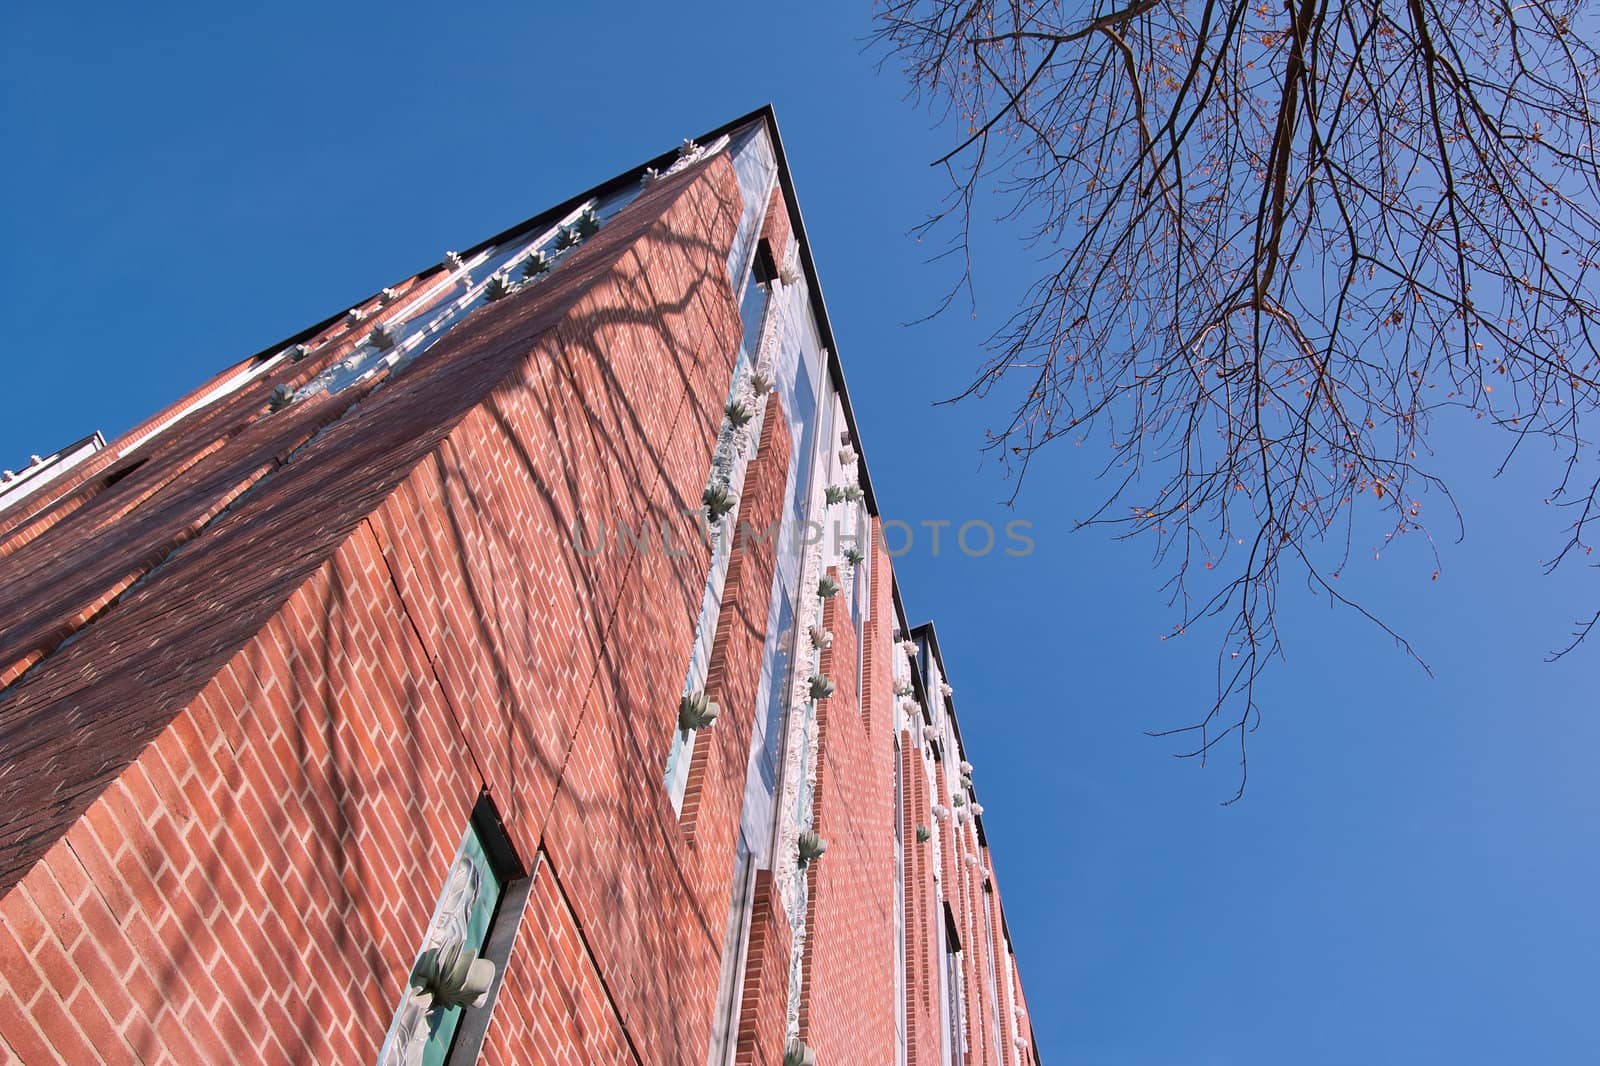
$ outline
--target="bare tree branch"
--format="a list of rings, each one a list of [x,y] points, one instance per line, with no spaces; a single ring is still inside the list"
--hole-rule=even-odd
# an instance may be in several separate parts
[[[1170,637],[1208,619],[1221,628],[1216,695],[1194,722],[1156,735],[1195,738],[1179,754],[1204,760],[1220,743],[1238,744],[1242,795],[1247,735],[1259,720],[1256,681],[1283,649],[1276,611],[1282,578],[1298,573],[1310,592],[1361,613],[1416,659],[1413,646],[1337,589],[1358,539],[1420,538],[1438,575],[1438,556],[1421,511],[1430,492],[1461,530],[1454,499],[1430,467],[1429,433],[1440,416],[1475,418],[1508,434],[1506,460],[1530,438],[1555,444],[1565,465],[1550,502],[1572,509],[1565,542],[1548,568],[1588,554],[1600,504],[1600,475],[1580,425],[1600,401],[1600,312],[1594,277],[1600,258],[1600,131],[1590,105],[1600,66],[1592,35],[1578,32],[1579,0],[1465,4],[1436,0],[1144,0],[1116,4],[967,0],[879,0],[878,42],[903,65],[916,96],[961,125],[953,149],[934,162],[951,176],[951,198],[918,232],[945,232],[962,271],[939,311],[971,285],[970,232],[997,179],[1005,217],[1049,257],[960,398],[993,397],[1007,414],[986,445],[1014,477],[1013,501],[1037,451],[1064,439],[1105,448],[1107,494],[1085,523],[1149,539],[1177,618]],[[1600,625],[1600,612],[1577,625],[1563,655]]]

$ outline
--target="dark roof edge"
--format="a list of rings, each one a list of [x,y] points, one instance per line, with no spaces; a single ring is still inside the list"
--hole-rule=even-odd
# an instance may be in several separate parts
[[[773,107],[769,104],[735,120],[710,136],[719,136],[724,132],[760,118],[766,122],[772,143],[780,182],[790,214],[800,256],[801,265],[806,277],[813,311],[822,340],[828,351],[829,375],[839,397],[849,431],[860,459],[860,483],[868,512],[874,516],[881,514],[871,480],[864,445],[845,381],[836,338],[833,332],[798,198]],[[911,631],[898,581],[892,581],[892,594],[899,630],[909,636]]]
[[[677,148],[671,148],[525,220],[460,250],[462,256],[470,256],[488,247],[550,225],[592,198],[600,197],[639,181],[647,168],[664,169],[677,158]],[[339,321],[350,308],[374,298],[379,294],[375,292],[357,300],[319,321],[231,365],[239,366],[272,356],[283,349],[306,340]],[[776,124],[769,104],[723,124],[695,139],[699,143],[704,144],[758,120],[766,120],[776,145]],[[435,262],[402,277],[427,277],[443,267],[443,262]],[[778,155],[780,170],[784,167],[780,148]]]

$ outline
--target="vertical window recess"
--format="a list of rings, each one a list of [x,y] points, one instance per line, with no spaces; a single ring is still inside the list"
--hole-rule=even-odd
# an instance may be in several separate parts
[[[463,839],[445,873],[440,895],[413,962],[412,970],[378,1057],[379,1066],[457,1066],[477,1062],[517,928],[526,905],[532,880],[513,846],[488,792],[480,792]]]

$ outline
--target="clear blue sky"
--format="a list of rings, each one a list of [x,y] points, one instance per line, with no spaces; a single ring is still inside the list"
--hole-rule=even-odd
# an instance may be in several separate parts
[[[898,564],[910,614],[939,624],[1045,1062],[1083,1064],[1600,1063],[1600,873],[1596,645],[1552,667],[1540,662],[1597,588],[1537,571],[1558,534],[1537,460],[1488,481],[1494,439],[1468,426],[1448,429],[1444,464],[1467,511],[1468,540],[1446,546],[1442,578],[1411,548],[1347,569],[1345,580],[1416,641],[1438,675],[1431,680],[1355,619],[1286,589],[1289,658],[1267,682],[1246,800],[1227,810],[1233,767],[1174,761],[1143,729],[1186,722],[1210,691],[1211,643],[1158,641],[1168,622],[1144,548],[1069,529],[1090,508],[1098,456],[1064,450],[1037,468],[1014,516],[1033,521],[1037,550],[1024,560],[914,551]],[[890,517],[1006,520],[1007,486],[977,460],[982,431],[1000,412],[930,406],[965,383],[980,343],[1030,269],[1026,253],[986,239],[978,310],[908,330],[948,280],[904,234],[943,189],[925,165],[945,143],[864,48],[870,2],[845,4],[546,5],[20,5],[0,15],[4,393],[0,395],[0,465],[12,466],[99,427],[111,436],[218,368],[693,134],[770,100],[778,113],[881,502]]]

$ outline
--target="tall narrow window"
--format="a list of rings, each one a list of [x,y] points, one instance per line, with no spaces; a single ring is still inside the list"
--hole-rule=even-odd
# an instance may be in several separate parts
[[[468,828],[444,876],[443,887],[379,1055],[379,1066],[453,1066],[476,1062],[532,880],[517,855],[487,792],[481,794],[472,812]]]
[[[946,935],[946,979],[947,1005],[951,1054],[954,1061],[964,1062],[967,1051],[965,1008],[965,993],[962,969],[961,944],[957,927],[950,905],[946,901],[944,908]]]
[[[996,947],[993,918],[993,883],[985,879],[982,892],[986,937],[984,954],[987,965],[987,982],[989,1005],[991,1036],[994,1047],[1003,1050],[1002,1035],[999,1008],[999,992],[995,961]]]

